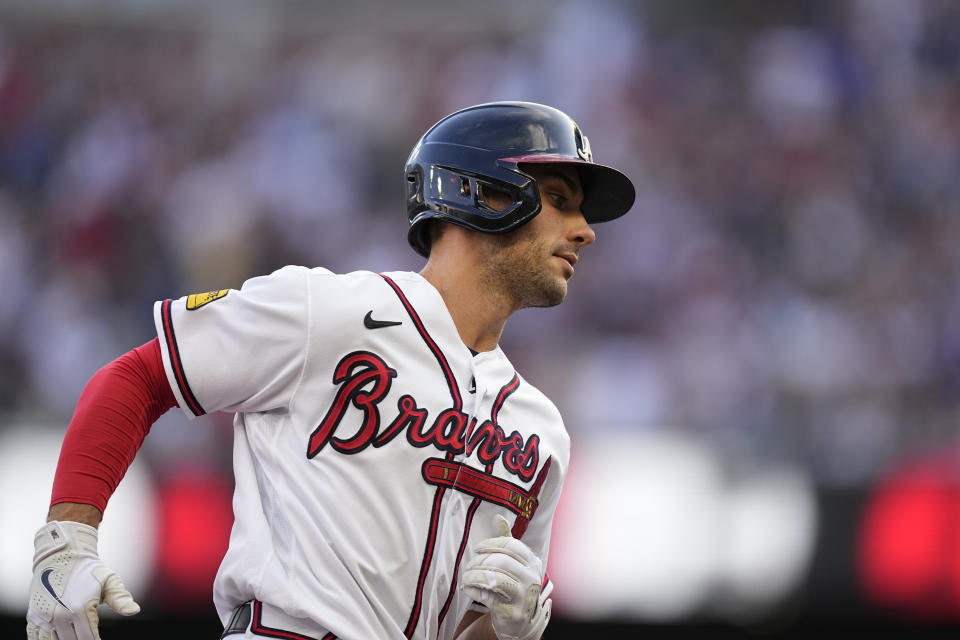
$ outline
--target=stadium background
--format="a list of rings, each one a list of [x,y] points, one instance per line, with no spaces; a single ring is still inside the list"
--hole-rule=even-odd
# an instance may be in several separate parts
[[[824,629],[897,630],[911,637],[960,629],[960,178],[960,4],[944,0],[782,1],[739,0],[346,2],[1,0],[0,5],[0,605],[2,637],[21,635],[32,535],[43,518],[59,441],[85,380],[102,364],[151,338],[153,300],[226,287],[290,263],[349,269],[418,269],[422,261],[406,246],[400,167],[420,132],[451,110],[492,99],[524,99],[556,105],[574,116],[589,136],[598,160],[624,169],[637,183],[639,198],[630,216],[598,228],[599,243],[585,253],[567,302],[556,310],[524,310],[509,324],[502,344],[520,371],[554,398],[566,417],[574,448],[569,486],[558,516],[551,566],[557,589],[550,637],[781,636]],[[219,631],[208,592],[230,522],[230,418],[219,414],[190,422],[171,411],[155,427],[105,518],[102,551],[145,606],[137,621],[104,620],[104,637],[213,638]]]

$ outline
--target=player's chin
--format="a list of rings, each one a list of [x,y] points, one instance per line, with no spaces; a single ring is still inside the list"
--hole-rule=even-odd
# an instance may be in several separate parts
[[[539,307],[550,307],[558,305],[566,298],[568,290],[567,282],[565,278],[557,278],[550,281],[540,288],[540,294],[534,302],[528,306]]]

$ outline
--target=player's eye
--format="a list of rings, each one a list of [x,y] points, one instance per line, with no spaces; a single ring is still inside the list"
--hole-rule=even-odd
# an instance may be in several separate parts
[[[563,194],[552,192],[548,194],[554,206],[558,208],[563,208],[567,201],[567,198]]]

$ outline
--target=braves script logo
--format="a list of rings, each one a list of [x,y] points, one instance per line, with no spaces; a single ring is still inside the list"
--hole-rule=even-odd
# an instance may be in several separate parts
[[[355,351],[342,358],[335,369],[333,381],[339,387],[331,406],[309,439],[306,457],[313,458],[328,445],[340,453],[355,454],[369,446],[382,447],[403,432],[411,445],[419,448],[431,446],[448,453],[471,455],[475,450],[480,461],[487,465],[500,458],[508,471],[527,481],[532,479],[539,461],[539,436],[531,435],[526,441],[516,430],[508,435],[501,426],[489,420],[479,423],[458,409],[451,408],[441,411],[430,422],[428,411],[420,407],[413,396],[405,394],[397,401],[397,413],[384,428],[381,418],[379,404],[388,393],[397,372],[386,364],[378,355],[364,351]],[[339,438],[334,435],[352,406],[360,412],[360,428],[349,438]]]

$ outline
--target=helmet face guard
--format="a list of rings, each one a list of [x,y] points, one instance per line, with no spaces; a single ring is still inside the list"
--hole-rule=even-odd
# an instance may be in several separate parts
[[[588,223],[604,222],[625,214],[633,204],[635,192],[630,179],[615,169],[593,163],[589,142],[573,121],[561,111],[544,105],[521,102],[497,102],[468,108],[446,117],[427,131],[411,152],[405,167],[407,187],[408,242],[422,256],[430,255],[428,221],[432,219],[446,221],[480,232],[498,234],[516,229],[537,215],[542,207],[537,182],[523,169],[526,164],[573,164],[579,171],[584,193],[581,209]],[[486,203],[484,191],[492,189],[508,196],[510,204],[501,211]]]

